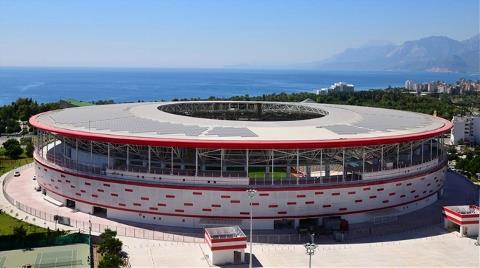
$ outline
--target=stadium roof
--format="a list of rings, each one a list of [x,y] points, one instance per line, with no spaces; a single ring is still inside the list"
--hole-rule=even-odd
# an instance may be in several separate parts
[[[136,103],[90,106],[51,111],[34,116],[29,121],[34,127],[65,136],[106,142],[166,146],[176,146],[210,148],[302,148],[341,147],[395,143],[421,139],[436,136],[449,130],[452,126],[450,122],[441,118],[423,114],[388,109],[354,106],[308,103],[244,102],[223,101],[213,102],[176,102]],[[317,114],[312,118],[301,120],[268,121],[236,120],[223,120],[182,115],[169,112],[170,107],[181,109],[179,104],[188,105],[206,104],[231,105],[235,107],[240,104],[277,105],[275,109],[298,110],[302,113]]]

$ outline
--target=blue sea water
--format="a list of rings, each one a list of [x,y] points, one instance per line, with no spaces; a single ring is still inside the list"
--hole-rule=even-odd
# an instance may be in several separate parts
[[[206,98],[210,96],[223,97],[248,94],[252,96],[270,93],[314,91],[320,88],[326,87],[335,82],[344,81],[355,85],[356,90],[364,90],[376,88],[385,88],[389,86],[402,86],[407,79],[419,82],[426,82],[436,80],[443,80],[449,82],[454,82],[460,78],[473,79],[480,79],[480,74],[438,73],[416,72],[368,72],[334,71],[280,70],[247,70],[225,69],[160,69],[72,68],[5,68],[0,68],[0,105],[12,102],[20,97],[29,97],[40,102],[48,102],[71,98],[87,101],[111,99],[117,102],[137,101],[170,100],[174,98]]]

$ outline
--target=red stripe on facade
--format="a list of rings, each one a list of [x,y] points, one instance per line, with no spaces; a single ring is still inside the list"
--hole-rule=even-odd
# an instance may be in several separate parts
[[[232,249],[244,249],[246,248],[246,244],[244,245],[239,245],[225,246],[211,247],[211,251],[225,250]]]
[[[116,207],[109,205],[96,203],[68,196],[65,195],[50,189],[44,185],[41,185],[42,187],[55,194],[72,200],[91,205],[130,212],[139,213],[144,213],[157,215],[170,216],[176,216],[198,218],[206,218],[223,219],[227,218],[232,219],[247,219],[250,217],[242,217],[220,216],[209,215],[187,214],[180,214],[170,213],[154,212],[125,208]],[[388,206],[380,207],[369,209],[345,212],[346,213],[333,213],[301,215],[293,215],[286,217],[292,219],[296,218],[317,217],[321,217],[339,215],[345,215],[375,211],[390,208],[398,207],[413,203],[427,198],[435,194],[439,191],[433,193],[418,199],[411,200],[406,202]],[[254,215],[253,219],[268,219],[285,218],[284,216],[280,217],[270,216],[265,216],[255,217]],[[323,207],[331,207],[331,205],[323,205]]]

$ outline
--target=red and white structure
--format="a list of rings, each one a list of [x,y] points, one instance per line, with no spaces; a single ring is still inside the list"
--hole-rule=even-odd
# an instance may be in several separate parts
[[[443,134],[450,130],[452,124],[444,119],[423,114],[376,108],[308,103],[201,101],[191,102],[133,103],[72,108],[43,113],[32,117],[29,123],[36,129],[35,158],[37,180],[45,194],[69,206],[84,212],[102,214],[109,218],[164,225],[202,228],[206,226],[235,225],[249,229],[249,198],[245,190],[255,188],[258,195],[252,200],[254,228],[263,229],[298,226],[301,221],[315,221],[328,216],[339,215],[351,222],[369,221],[386,210],[389,215],[406,213],[431,204],[442,194],[446,168],[446,151],[443,145]]]
[[[211,265],[236,264],[243,263],[245,255],[244,252],[247,245],[247,238],[239,226],[229,226],[227,227],[205,228],[205,241],[208,246],[208,252],[207,252],[209,259]]]
[[[463,206],[447,206],[443,207],[444,223],[444,227],[447,229],[454,226],[458,226],[461,236],[479,236],[479,225],[480,207],[473,205],[465,205]]]

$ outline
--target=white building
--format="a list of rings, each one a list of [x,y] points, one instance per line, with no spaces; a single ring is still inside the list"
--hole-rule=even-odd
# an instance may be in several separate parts
[[[348,84],[344,82],[339,82],[335,83],[328,88],[322,90],[326,90],[329,93],[348,92],[354,92],[354,85],[352,84]]]
[[[239,226],[230,226],[226,227],[205,228],[205,241],[208,246],[207,254],[211,265],[240,264],[245,261],[245,249],[247,246],[247,238]]]
[[[451,130],[451,144],[456,145],[461,141],[465,143],[474,144],[480,144],[480,115],[469,115],[467,116],[454,116],[452,120],[453,126]]]
[[[406,80],[405,83],[404,88],[405,86],[405,89],[409,90],[413,90],[414,82],[411,80]]]
[[[479,235],[479,214],[480,210],[478,206],[474,205],[463,205],[461,206],[447,206],[443,207],[444,223],[444,228],[446,229],[453,228],[457,227],[461,236],[468,236],[470,237]]]

